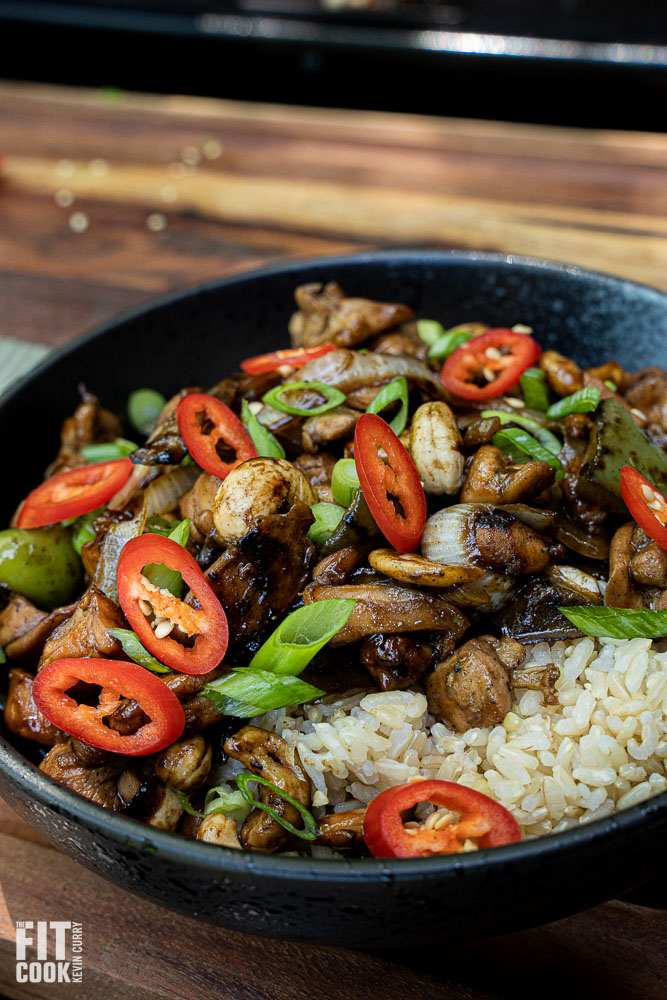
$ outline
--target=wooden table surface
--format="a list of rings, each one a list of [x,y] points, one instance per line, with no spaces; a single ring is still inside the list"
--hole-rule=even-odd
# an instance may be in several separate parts
[[[667,135],[570,129],[371,113],[277,107],[178,97],[156,97],[0,83],[0,336],[50,345],[64,344],[93,325],[169,291],[283,259],[391,247],[470,248],[540,256],[631,278],[667,290]],[[54,851],[0,802],[0,991],[10,998],[70,998],[75,985],[22,986],[15,982],[14,920],[82,920],[85,934],[84,985],[77,988],[85,1000],[159,997],[297,1000],[323,993],[332,998],[481,998],[534,995],[533,981],[549,984],[549,995],[661,998],[665,996],[664,896],[654,888],[539,929],[479,943],[397,953],[364,953],[263,941],[203,925],[127,895]],[[520,985],[519,962],[529,985]]]

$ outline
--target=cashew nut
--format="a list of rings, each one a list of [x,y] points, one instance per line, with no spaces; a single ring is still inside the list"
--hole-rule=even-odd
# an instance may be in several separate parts
[[[372,551],[368,557],[369,564],[379,572],[394,579],[419,586],[438,587],[448,587],[453,585],[478,579],[483,575],[483,569],[472,566],[454,566],[432,561],[414,553],[401,554],[390,549],[378,549]]]
[[[463,475],[464,459],[462,452],[462,440],[453,413],[445,402],[433,401],[421,405],[414,414],[411,425],[409,451],[427,493],[439,495],[456,493],[460,487]]]
[[[189,793],[203,783],[210,771],[212,758],[212,747],[202,735],[198,734],[193,736],[179,740],[170,746],[157,757],[155,764],[155,773],[160,779],[173,788],[183,792]]]
[[[237,849],[242,848],[238,838],[237,825],[231,817],[216,813],[203,818],[197,830],[196,839],[219,846]]]

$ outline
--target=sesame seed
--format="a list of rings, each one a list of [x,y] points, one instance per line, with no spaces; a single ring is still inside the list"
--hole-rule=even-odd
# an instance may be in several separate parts
[[[525,402],[517,398],[511,397],[504,397],[504,400],[507,404],[516,409],[520,409],[525,407]]]
[[[203,153],[205,158],[211,160],[219,158],[222,153],[223,148],[221,143],[217,140],[213,139],[208,139],[203,146]]]
[[[95,158],[89,162],[88,167],[89,172],[94,176],[100,178],[106,176],[110,170],[107,161],[102,158]]]
[[[162,619],[155,628],[155,637],[159,639],[165,638],[170,634],[176,624],[169,619]]]
[[[149,230],[153,232],[159,232],[163,230],[167,227],[167,218],[161,213],[156,212],[149,215],[146,220],[146,225]]]
[[[500,360],[502,356],[500,351],[496,347],[491,346],[485,350],[485,354],[489,359],[494,360]]]
[[[172,185],[166,185],[161,190],[161,197],[164,202],[168,203],[172,203],[178,200],[179,194],[178,188]]]
[[[655,495],[653,490],[650,486],[642,485],[642,491],[644,498],[648,501],[653,500]]]
[[[86,231],[89,225],[89,218],[87,214],[81,211],[77,211],[72,213],[69,219],[69,227],[76,233],[82,233]]]
[[[524,324],[518,323],[511,328],[513,332],[518,333],[528,334],[532,334],[533,328],[529,326]]]
[[[57,205],[62,208],[66,208],[71,207],[75,200],[73,192],[65,188],[59,188],[54,195],[54,200]]]
[[[495,377],[494,373],[487,367],[482,367],[482,373],[487,381],[490,382],[494,381]]]
[[[190,166],[195,166],[199,164],[201,160],[201,153],[195,146],[187,145],[181,151],[181,158],[184,163]]]
[[[74,175],[76,168],[74,163],[68,159],[61,159],[56,165],[55,169],[59,177],[64,178],[68,178]]]
[[[631,408],[631,412],[634,416],[643,421],[646,422],[647,418],[644,412],[637,408]]]
[[[139,599],[138,604],[140,611],[146,616],[150,616],[153,612],[152,607],[149,602],[144,599]]]

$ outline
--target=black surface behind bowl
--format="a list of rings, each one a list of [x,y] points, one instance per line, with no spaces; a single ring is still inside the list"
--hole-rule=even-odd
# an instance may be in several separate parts
[[[596,823],[533,841],[466,855],[404,861],[307,859],[228,850],[159,831],[121,815],[109,813],[57,785],[0,738],[0,794],[40,832],[70,856],[119,885],[172,908],[220,925],[257,934],[360,947],[416,944],[485,936],[554,920],[638,886],[666,869],[667,793]],[[487,255],[405,251],[288,264],[228,279],[177,296],[101,328],[43,364],[0,402],[6,469],[13,470],[0,499],[0,519],[6,524],[17,502],[34,484],[57,450],[59,425],[78,403],[78,384],[83,381],[108,406],[122,413],[129,391],[146,384],[168,394],[186,384],[210,384],[235,368],[243,357],[288,344],[286,325],[293,308],[293,287],[307,281],[338,281],[348,294],[408,303],[420,314],[447,324],[473,319],[507,327],[519,322],[533,326],[541,346],[558,348],[586,366],[614,358],[632,370],[665,361],[667,338],[667,296],[636,284],[555,264]]]

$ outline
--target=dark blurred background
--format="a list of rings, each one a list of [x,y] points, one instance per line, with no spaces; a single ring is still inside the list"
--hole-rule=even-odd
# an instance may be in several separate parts
[[[388,110],[556,124],[664,131],[667,125],[667,10],[664,0],[466,0],[443,3],[430,0],[93,0],[0,2],[1,74],[7,78],[311,105]]]

